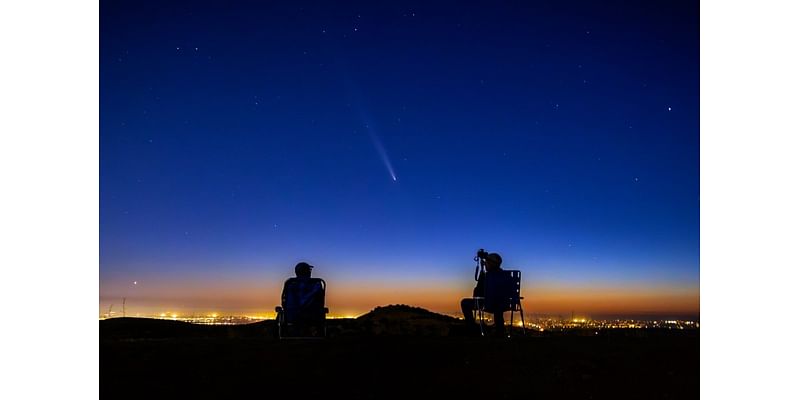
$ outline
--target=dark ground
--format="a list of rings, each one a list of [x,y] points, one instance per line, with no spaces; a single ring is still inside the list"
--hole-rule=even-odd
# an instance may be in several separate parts
[[[234,397],[343,399],[422,398],[581,398],[687,399],[699,397],[699,331],[633,330],[582,331],[516,336],[511,339],[470,337],[450,318],[417,310],[383,308],[383,313],[372,313],[356,320],[333,320],[329,322],[329,338],[322,340],[276,340],[273,321],[237,326],[202,326],[170,321],[120,318],[100,322],[100,398],[147,398]]]

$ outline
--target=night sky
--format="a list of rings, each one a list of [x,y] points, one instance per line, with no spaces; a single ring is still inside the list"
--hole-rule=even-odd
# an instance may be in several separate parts
[[[329,284],[328,303],[333,315],[357,314],[388,303],[406,303],[444,312],[457,311],[460,297],[471,295],[475,252],[479,247],[502,254],[505,269],[522,269],[526,313],[698,314],[699,306],[699,2],[413,2],[182,2],[102,1],[100,19],[100,311],[127,296],[128,313],[269,313],[279,302],[279,289],[298,261],[308,261]]]

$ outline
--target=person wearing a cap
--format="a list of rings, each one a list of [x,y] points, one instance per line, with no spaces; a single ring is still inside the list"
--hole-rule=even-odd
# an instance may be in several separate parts
[[[485,268],[485,272],[481,271],[476,285],[473,291],[473,297],[461,299],[461,306],[465,321],[468,327],[472,330],[478,329],[474,318],[473,311],[477,309],[478,301],[474,297],[484,297],[486,274],[490,274],[501,270],[502,258],[498,253],[489,253],[486,257],[481,259],[481,262]],[[502,311],[493,312],[495,329],[498,335],[502,335],[504,328],[504,316]]]
[[[287,287],[291,286],[296,289],[292,300],[294,304],[305,306],[310,306],[318,302],[318,298],[324,295],[324,290],[319,280],[311,280],[311,270],[315,267],[305,262],[301,262],[295,265],[295,271],[296,277],[286,281],[282,290],[281,299],[288,299]]]
[[[310,278],[311,276],[311,271],[314,267],[311,265],[305,262],[301,262],[295,265],[295,273],[297,278]]]

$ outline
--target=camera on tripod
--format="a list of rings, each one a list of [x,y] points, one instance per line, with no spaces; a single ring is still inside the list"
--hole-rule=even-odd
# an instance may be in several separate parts
[[[474,278],[477,282],[481,273],[485,272],[485,267],[484,263],[490,254],[483,249],[479,249],[475,257],[474,256],[474,261],[476,261],[475,274]]]

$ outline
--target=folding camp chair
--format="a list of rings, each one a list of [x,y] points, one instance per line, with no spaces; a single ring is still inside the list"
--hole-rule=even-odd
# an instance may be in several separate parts
[[[487,272],[485,278],[485,293],[483,297],[474,297],[475,310],[480,327],[481,335],[486,334],[484,313],[493,313],[496,311],[511,312],[509,335],[513,327],[514,312],[518,312],[522,322],[523,332],[523,336],[525,333],[524,315],[521,303],[521,300],[525,298],[520,296],[521,292],[521,271],[517,270],[502,270],[498,271]]]
[[[325,304],[325,295],[326,285],[325,281],[319,278],[290,278],[285,282],[280,305],[275,308],[277,315],[278,335],[280,339],[295,338],[323,338],[327,335],[326,315],[329,311]]]

